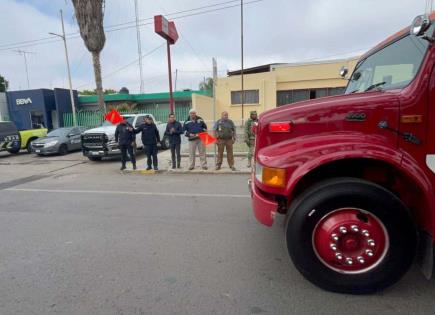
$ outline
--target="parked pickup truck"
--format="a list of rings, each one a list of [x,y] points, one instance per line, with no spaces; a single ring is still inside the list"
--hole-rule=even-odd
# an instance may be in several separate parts
[[[106,120],[101,127],[88,130],[82,134],[82,147],[83,155],[89,158],[89,160],[96,161],[100,161],[103,157],[120,155],[121,153],[118,145],[115,141],[115,134],[116,126]],[[128,114],[126,115],[122,115],[133,127],[137,128],[144,123],[144,117],[148,115],[152,117],[155,122],[154,116],[150,114]],[[162,142],[162,148],[166,150],[169,146],[169,140],[164,135],[166,127],[166,123],[162,123],[156,122]],[[136,134],[136,149],[142,149],[143,147],[141,138],[141,134]]]
[[[26,149],[30,154],[32,151],[31,142],[39,138],[47,136],[47,129],[35,129],[18,131],[14,123],[12,122],[0,122],[0,147],[9,152],[14,154],[18,153],[22,149]],[[18,134],[18,140],[17,137],[17,132]]]
[[[271,110],[262,114],[256,127],[255,168],[251,181],[252,204],[255,216],[262,223],[268,226],[273,224],[278,214],[286,214],[285,237],[289,254],[294,264],[306,279],[324,289],[337,292],[359,294],[381,290],[396,283],[416,261],[427,278],[432,277],[435,239],[435,58],[434,15],[417,17],[411,27],[396,33],[362,56],[351,75],[344,95],[329,97],[296,103]],[[342,77],[347,74],[343,68]]]
[[[21,145],[20,135],[14,123],[12,122],[2,122],[4,121],[0,122],[0,151],[7,151],[11,153],[15,153],[19,151],[21,146]]]

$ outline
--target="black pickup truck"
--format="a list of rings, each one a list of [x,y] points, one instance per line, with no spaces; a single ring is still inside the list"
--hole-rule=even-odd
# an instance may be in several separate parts
[[[21,144],[19,130],[18,132],[17,128],[13,122],[1,122],[0,120],[0,151],[5,151],[5,150],[11,153],[18,153],[20,149]]]

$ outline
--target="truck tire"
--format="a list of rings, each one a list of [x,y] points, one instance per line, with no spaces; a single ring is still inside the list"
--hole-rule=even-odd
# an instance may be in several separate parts
[[[354,178],[340,178],[325,181],[309,189],[296,199],[289,212],[286,228],[286,239],[288,251],[294,264],[307,280],[326,290],[342,293],[365,294],[382,290],[396,283],[409,269],[415,255],[417,240],[417,232],[412,218],[406,206],[391,192],[373,183]]]
[[[20,150],[19,146],[18,148],[8,149],[8,152],[12,154],[18,154]]]
[[[169,149],[170,145],[169,137],[165,136],[164,136],[161,142],[161,149],[165,150]]]
[[[102,159],[102,157],[89,157],[87,158],[91,161],[101,161]]]
[[[36,139],[34,138],[32,139],[31,139],[27,142],[26,149],[28,153],[32,153],[32,149],[31,142]]]

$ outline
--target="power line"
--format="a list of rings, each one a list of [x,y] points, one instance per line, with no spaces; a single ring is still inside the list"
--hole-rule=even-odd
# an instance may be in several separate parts
[[[136,64],[139,60],[139,58],[138,58],[133,61],[127,64],[122,66],[115,70],[102,77],[102,79],[105,79],[115,74],[120,72],[125,69],[131,66]],[[143,55],[142,54],[142,58],[144,58],[150,55],[161,48],[166,44],[164,43],[163,43],[150,51]],[[88,84],[83,84],[81,85],[76,87],[77,89],[94,84],[92,83],[86,83]]]
[[[23,41],[6,44],[0,44],[0,50],[6,50],[27,47],[31,46],[43,44],[58,42],[60,40],[52,40],[52,37],[45,37],[43,38]],[[184,13],[196,11],[204,9],[218,6],[235,2],[238,0],[233,0],[205,6],[195,8],[171,13],[166,16],[176,15]],[[105,27],[105,32],[109,33],[112,32],[136,27],[136,25],[130,25],[122,27],[116,28],[119,26],[135,23],[137,21],[132,21],[106,26]],[[238,4],[236,5],[231,5],[213,9],[175,17],[171,19],[177,19],[189,17],[199,15],[231,8],[239,6]],[[81,36],[79,32],[74,33],[70,33],[65,36],[69,39],[72,38],[77,38]],[[246,2],[246,4],[260,2],[266,0],[253,0],[255,1]],[[149,23],[144,23],[138,25],[140,26],[153,25],[153,21]],[[153,20],[155,17],[150,17],[148,18],[138,20],[143,21]]]

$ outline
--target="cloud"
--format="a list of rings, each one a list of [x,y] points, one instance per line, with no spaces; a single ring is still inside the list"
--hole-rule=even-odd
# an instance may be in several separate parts
[[[401,0],[399,5],[393,0],[376,1],[372,0],[306,0],[302,2],[283,0],[265,0],[245,6],[245,66],[253,66],[275,62],[292,62],[315,59],[344,57],[360,53],[372,47],[378,42],[409,24],[416,15],[424,12],[426,0]],[[211,59],[216,56],[221,76],[227,71],[240,68],[240,12],[238,7],[175,20],[180,34],[179,42],[172,47],[173,57],[173,72],[178,69],[177,88],[195,88],[204,77],[211,75]],[[78,31],[70,1],[56,0],[40,0],[24,1],[2,0],[3,15],[0,24],[2,31],[1,45],[22,41],[48,37],[48,32],[61,32],[58,9],[64,10],[67,33],[74,33]],[[138,92],[140,84],[137,63],[124,67],[138,59],[135,28],[106,33],[107,41],[101,56],[104,87],[118,89],[125,85],[132,92]],[[64,52],[62,42],[22,48],[35,53],[28,56],[28,64],[31,88],[67,87],[67,79]],[[84,47],[81,37],[68,40],[74,87],[94,89],[93,69],[90,55]],[[166,48],[162,47],[142,60],[146,92],[166,91],[168,85],[166,55]],[[156,14],[165,14],[215,4],[219,0],[151,1],[139,0],[139,10],[141,20]],[[0,73],[10,81],[11,89],[27,89],[23,57],[12,50],[2,50],[0,46]],[[134,21],[134,1],[111,0],[106,2],[105,26]],[[165,42],[153,32],[153,25],[141,26],[142,55],[151,51]]]

